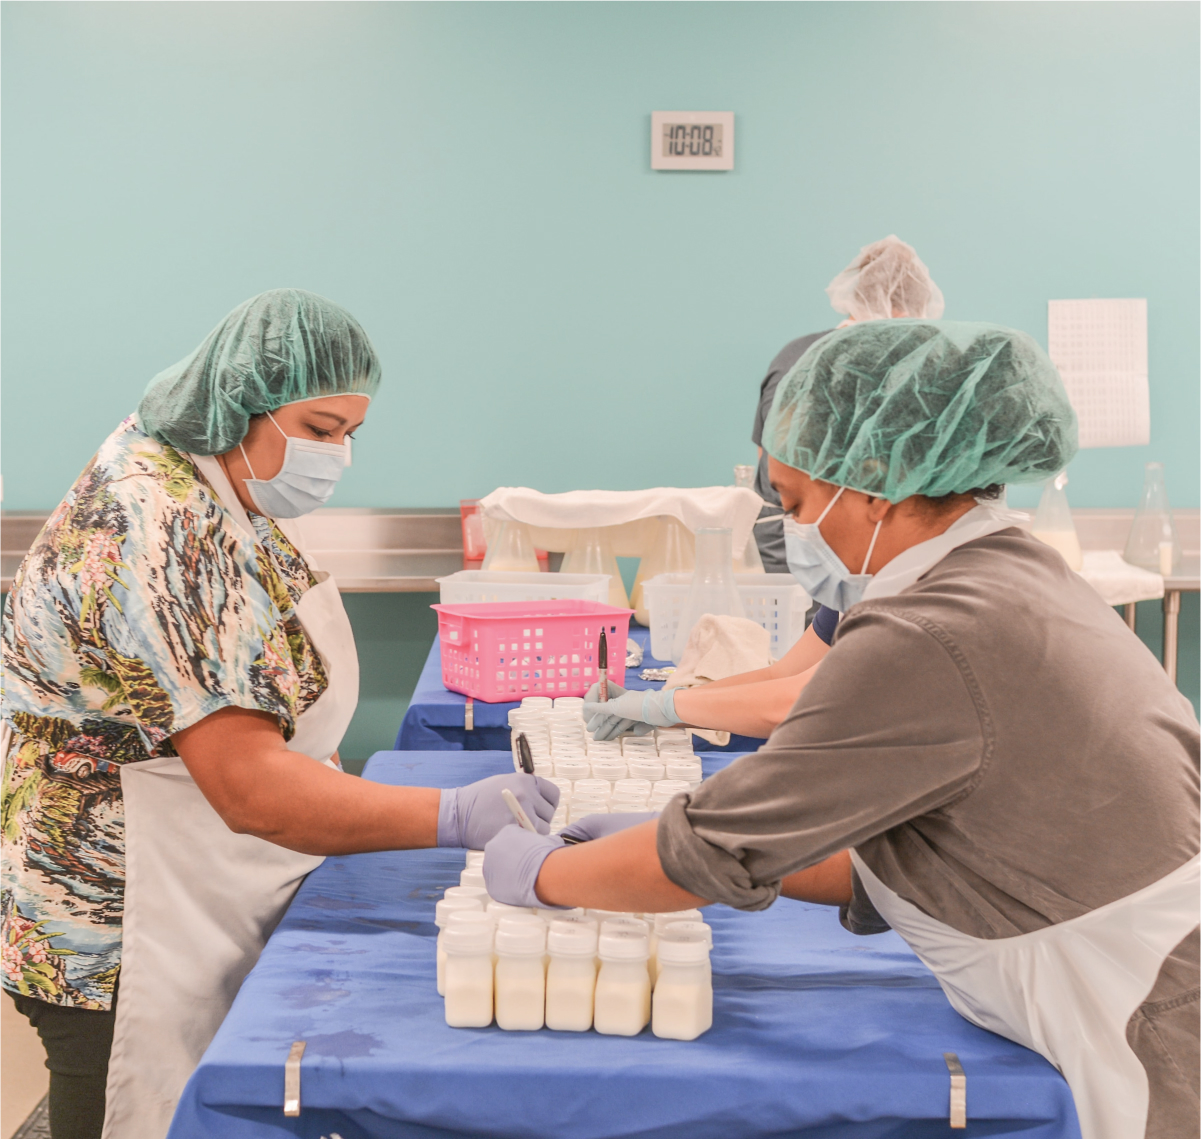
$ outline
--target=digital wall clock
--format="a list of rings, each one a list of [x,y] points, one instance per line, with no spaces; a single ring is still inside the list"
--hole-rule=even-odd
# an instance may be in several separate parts
[[[658,170],[680,170],[713,171],[732,170],[734,166],[734,112],[692,112],[654,111],[651,117],[651,168]]]

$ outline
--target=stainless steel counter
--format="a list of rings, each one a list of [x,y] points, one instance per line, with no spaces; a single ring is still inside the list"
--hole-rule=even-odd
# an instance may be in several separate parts
[[[453,508],[324,508],[300,519],[305,545],[319,567],[330,571],[343,592],[437,592],[436,578],[463,569],[459,510]],[[1175,680],[1180,592],[1201,591],[1201,510],[1176,510],[1174,514],[1185,558],[1176,573],[1165,580],[1164,615],[1164,665],[1170,676]],[[47,518],[47,512],[6,512],[0,515],[0,589],[9,590],[18,565]],[[1133,509],[1073,509],[1072,514],[1083,549],[1123,549],[1133,516]],[[1135,606],[1126,606],[1127,621],[1134,628]]]

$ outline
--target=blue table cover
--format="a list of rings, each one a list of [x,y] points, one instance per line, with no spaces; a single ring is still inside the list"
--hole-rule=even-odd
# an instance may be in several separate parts
[[[759,915],[713,906],[705,911],[714,932],[714,1027],[693,1043],[658,1040],[648,1030],[633,1039],[574,1033],[449,1029],[435,988],[434,901],[465,865],[461,849],[331,857],[307,878],[185,1090],[168,1139],[266,1139],[283,1136],[353,1139],[611,1139],[740,1139],[797,1136],[815,1139],[924,1139],[928,1137],[1020,1135],[1025,1139],[1079,1139],[1071,1092],[1057,1070],[1036,1054],[967,1023],[952,1010],[933,977],[895,934],[858,938],[841,929],[835,909],[784,900]],[[382,783],[436,786],[511,769],[508,751],[465,755],[448,770],[443,754],[376,753],[364,775]],[[948,1129],[949,1077],[942,1054],[957,1052],[967,1076],[968,1129]],[[307,1041],[301,1072],[301,1116],[283,1117],[284,1063],[291,1044]],[[730,757],[712,755],[703,760],[707,775],[724,765]]]
[[[468,732],[464,726],[465,696],[447,690],[441,680],[440,639],[436,636],[400,727],[395,746],[397,750],[413,751],[478,750],[510,750],[507,715],[518,703],[474,703],[474,729]],[[637,675],[642,669],[669,666],[671,662],[658,661],[649,655],[650,630],[642,626],[630,625],[630,637],[642,645],[645,654],[642,664],[635,669],[627,670],[625,687],[638,690],[661,688],[664,682],[641,681]],[[740,754],[758,749],[764,741],[751,737],[732,735],[730,744],[721,749],[698,738],[693,741],[697,752],[713,750]]]

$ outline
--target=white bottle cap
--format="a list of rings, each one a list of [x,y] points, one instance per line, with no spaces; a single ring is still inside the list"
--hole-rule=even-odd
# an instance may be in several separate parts
[[[457,886],[448,888],[444,892],[443,898],[460,897],[465,897],[477,899],[483,907],[487,906],[491,899],[483,887],[469,886]]]
[[[602,933],[598,939],[599,955],[602,960],[617,961],[645,961],[649,956],[649,944],[647,935],[623,928]]]
[[[522,698],[521,705],[522,709],[531,708],[541,708],[550,709],[554,704],[553,698],[544,696],[527,696]]]
[[[631,912],[619,911],[609,911],[601,909],[590,908],[585,911],[588,917],[595,920],[602,921],[611,918],[632,917],[637,915]]]
[[[703,916],[698,909],[655,914],[653,920],[656,934],[662,934],[668,926],[674,923],[689,922],[703,922]]]
[[[710,948],[712,947],[712,928],[702,921],[677,921],[665,924],[667,925],[660,933],[661,944],[664,939],[673,939],[680,937],[704,936]]]
[[[666,765],[666,775],[669,780],[679,780],[689,783],[700,781],[703,777],[702,768],[700,762],[675,762],[669,761]]]
[[[579,916],[583,916],[585,911],[581,908],[569,908],[559,909],[539,908],[534,911],[536,915],[548,925],[557,920]]]
[[[601,922],[600,931],[602,935],[612,932],[618,932],[622,930],[629,930],[642,935],[648,935],[650,931],[650,924],[634,915],[625,915],[606,918]]]
[[[468,886],[486,889],[486,884],[484,880],[483,872],[480,867],[467,867],[461,872],[459,884],[462,886]]]
[[[479,899],[459,896],[453,896],[437,901],[435,909],[435,923],[440,929],[445,927],[451,913],[457,910],[461,911],[466,910],[483,914],[483,905]]]
[[[665,937],[658,942],[657,957],[660,964],[696,964],[705,962],[709,955],[709,946],[703,936],[697,935]]]
[[[573,928],[577,926],[583,926],[591,929],[596,933],[599,924],[597,919],[582,913],[557,917],[552,921],[549,928],[553,930],[556,925]]]
[[[495,948],[498,956],[542,956],[546,948],[546,926],[537,918],[532,922],[527,923],[508,920],[502,920],[495,936]]]
[[[481,910],[456,910],[449,913],[446,925],[447,930],[465,924],[476,924],[491,929],[493,924],[488,915]]]
[[[574,789],[577,794],[583,792],[592,791],[601,796],[607,796],[611,790],[611,786],[609,780],[601,778],[582,778],[575,782]]]
[[[493,932],[491,924],[486,921],[481,923],[477,922],[456,922],[447,926],[443,933],[443,948],[448,955],[471,955],[490,954],[492,950]]]
[[[686,780],[678,779],[662,779],[655,782],[652,789],[652,794],[659,796],[665,796],[672,797],[676,794],[689,790],[689,785]]]
[[[482,868],[485,855],[483,850],[468,850],[466,853],[466,868]]]
[[[652,784],[649,779],[641,778],[628,778],[614,781],[614,794],[635,793],[645,797],[652,791]]]
[[[525,914],[532,915],[534,912],[532,908],[512,906],[502,903],[494,901],[490,901],[486,907],[488,914],[493,916],[497,921],[502,917],[517,914]]]
[[[665,772],[665,765],[657,760],[650,758],[645,759],[639,758],[631,758],[628,764],[629,778],[641,778],[653,781],[663,779]]]
[[[497,926],[498,930],[538,926],[545,928],[546,923],[535,913],[513,913],[501,915]]]
[[[595,926],[589,923],[569,922],[556,922],[551,924],[547,939],[547,946],[551,955],[578,957],[592,957],[596,955],[598,938]]]

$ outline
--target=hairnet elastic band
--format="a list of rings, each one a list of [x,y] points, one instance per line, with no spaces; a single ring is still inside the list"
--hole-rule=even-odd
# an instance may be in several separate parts
[[[344,396],[359,396],[366,399],[370,402],[372,398],[371,394],[360,392],[332,392],[319,395],[301,398],[302,399],[292,400],[280,405],[280,407],[322,399],[334,398]]]

